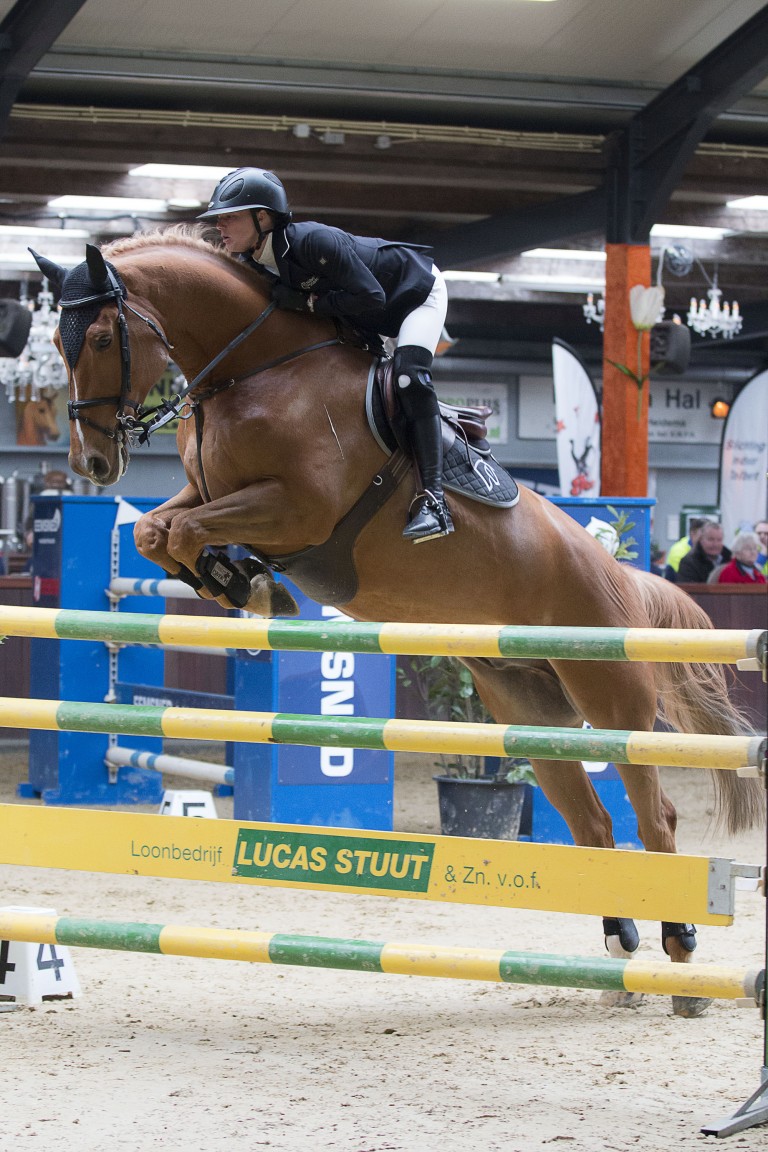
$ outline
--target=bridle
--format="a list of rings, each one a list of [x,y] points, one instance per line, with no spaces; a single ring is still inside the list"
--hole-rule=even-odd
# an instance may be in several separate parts
[[[60,308],[74,310],[113,301],[117,306],[120,343],[121,373],[121,387],[119,396],[104,396],[68,402],[69,419],[92,428],[120,444],[147,443],[152,433],[180,415],[183,401],[228,355],[264,323],[277,307],[273,301],[189,382],[155,408],[147,409],[131,398],[131,362],[130,337],[125,311],[129,311],[149,327],[170,353],[174,350],[159,325],[128,303],[113,271],[107,266],[110,287],[99,293],[69,301],[60,300]],[[198,409],[203,400],[233,386],[238,382],[316,350],[342,343],[337,336],[276,357],[250,370],[243,376],[214,385],[192,402],[190,414]],[[116,404],[115,425],[110,429],[82,414],[83,410],[105,404]]]
[[[143,321],[162,342],[169,352],[173,350],[165,335],[154,321],[134,308],[124,299],[123,290],[112,270],[107,268],[109,287],[102,292],[72,300],[60,300],[59,307],[64,310],[76,310],[96,304],[106,304],[113,300],[117,306],[121,365],[121,388],[119,396],[103,396],[81,400],[69,400],[68,405],[69,421],[77,421],[98,431],[122,445],[141,424],[140,418],[145,412],[131,397],[131,362],[130,337],[125,313],[126,309]],[[106,427],[80,414],[85,409],[112,403],[116,405],[115,424],[113,428]],[[133,409],[134,415],[129,414],[125,409]]]

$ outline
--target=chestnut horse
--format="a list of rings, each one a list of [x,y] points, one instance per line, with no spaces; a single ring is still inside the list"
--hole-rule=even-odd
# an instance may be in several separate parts
[[[166,368],[169,348],[192,388],[197,416],[179,421],[178,447],[188,481],[183,490],[136,523],[138,551],[167,571],[193,580],[205,567],[206,548],[240,544],[271,560],[325,543],[362,494],[384,473],[387,457],[367,426],[364,402],[372,355],[339,340],[329,321],[270,308],[267,287],[257,273],[192,235],[154,232],[88,250],[88,260],[70,273],[39,257],[45,275],[64,288],[57,344],[70,360],[71,469],[98,485],[119,481],[128,464],[130,436],[124,432],[142,415],[141,402]],[[494,509],[458,495],[450,498],[455,534],[415,547],[400,536],[414,485],[408,469],[353,542],[357,589],[337,601],[347,615],[362,620],[624,627],[712,627],[708,619],[689,597],[669,583],[616,561],[568,514],[527,488],[514,508]],[[729,700],[722,670],[715,666],[571,661],[467,659],[479,693],[497,722],[614,729],[651,730],[657,717],[686,732],[737,734],[748,727]],[[611,821],[580,762],[537,760],[533,766],[541,789],[564,818],[577,845],[613,847]],[[676,814],[653,766],[618,766],[647,851],[675,852]],[[731,833],[750,826],[762,817],[762,790],[759,782],[716,771],[720,810]],[[295,607],[286,590],[262,569],[246,583],[247,609],[262,615],[289,614]],[[664,945],[673,961],[686,962],[695,944],[692,925],[663,925]],[[608,921],[603,927],[617,956],[638,946],[632,921]],[[675,998],[676,1012],[697,1015],[707,1002]],[[234,348],[227,343],[250,327],[252,333]],[[65,329],[68,308],[80,327]],[[210,364],[228,346],[220,370]],[[215,596],[226,608],[234,605],[224,594]]]
[[[62,433],[57,421],[56,402],[56,393],[40,395],[37,399],[28,401],[24,403],[17,434],[17,444],[21,446],[41,446],[59,439]]]

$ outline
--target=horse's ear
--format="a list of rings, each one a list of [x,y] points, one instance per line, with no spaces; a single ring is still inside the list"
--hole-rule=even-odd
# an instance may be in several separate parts
[[[109,277],[107,267],[101,252],[97,246],[90,244],[86,244],[86,261],[93,285],[96,290],[105,289],[109,286]]]
[[[44,276],[55,286],[61,289],[67,273],[66,269],[43,256],[35,252],[32,248],[28,248],[29,253],[30,252]]]

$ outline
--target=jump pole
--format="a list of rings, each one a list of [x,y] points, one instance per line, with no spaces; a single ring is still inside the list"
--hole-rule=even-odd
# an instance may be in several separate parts
[[[459,947],[332,938],[134,922],[117,922],[53,916],[39,913],[0,909],[0,939],[53,945],[342,970],[542,986],[622,991],[660,995],[756,1000],[764,982],[764,971],[717,965],[670,964],[639,959],[628,960],[530,953],[499,949]]]
[[[180,776],[217,785],[234,786],[235,773],[233,768],[211,762],[127,748],[115,745],[108,748],[105,757],[105,763],[111,767],[134,767],[156,771],[161,774]]]
[[[766,755],[766,739],[758,736],[693,735],[670,732],[611,731],[357,717],[338,718],[280,713],[93,703],[0,698],[0,726],[47,730],[110,733],[156,737],[374,749],[383,750],[591,761],[757,771]]]
[[[748,661],[765,666],[768,631],[758,630],[659,629],[381,623],[306,620],[290,621],[272,619],[199,617],[132,613],[127,615],[107,612],[0,606],[0,635],[167,646],[263,650],[327,651],[411,655],[440,655],[575,660],[736,663]],[[162,581],[146,582],[160,587]]]

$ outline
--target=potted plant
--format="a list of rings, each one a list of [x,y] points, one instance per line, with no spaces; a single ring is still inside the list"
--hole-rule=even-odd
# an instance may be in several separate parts
[[[434,778],[437,784],[442,834],[499,839],[518,839],[527,791],[536,781],[529,761],[522,758],[487,757],[480,755],[438,753],[434,764],[440,771]],[[454,657],[410,657],[410,670],[401,666],[398,671],[404,688],[415,688],[427,715],[431,720],[485,723],[494,722],[477,693],[468,668]]]

